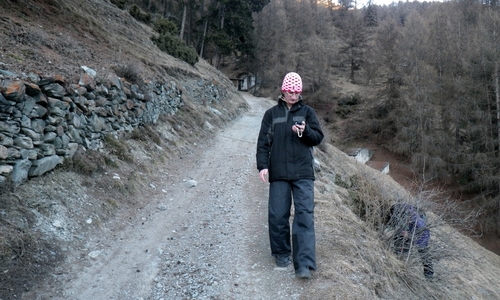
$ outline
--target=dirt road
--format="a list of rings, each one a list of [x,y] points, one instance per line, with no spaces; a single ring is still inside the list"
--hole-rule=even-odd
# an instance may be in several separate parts
[[[272,105],[272,101],[243,94],[251,108],[246,114],[233,122],[225,130],[214,133],[213,142],[201,153],[182,160],[177,169],[164,169],[152,184],[158,192],[151,195],[150,204],[124,222],[123,228],[111,229],[94,240],[88,241],[86,249],[81,250],[88,255],[69,258],[67,266],[61,267],[59,283],[49,292],[36,296],[37,299],[232,299],[298,299],[301,293],[301,283],[297,284],[292,266],[285,269],[275,267],[268,245],[267,224],[267,200],[268,186],[260,181],[255,165],[255,146],[261,119],[265,110]]]

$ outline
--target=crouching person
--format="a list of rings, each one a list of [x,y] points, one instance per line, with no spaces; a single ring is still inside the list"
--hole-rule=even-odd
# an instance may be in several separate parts
[[[424,275],[427,278],[432,278],[434,274],[432,258],[429,250],[430,232],[427,226],[425,213],[417,208],[405,203],[399,203],[391,206],[386,225],[393,230],[392,239],[394,252],[399,255],[410,252],[415,247],[419,254],[423,265]]]

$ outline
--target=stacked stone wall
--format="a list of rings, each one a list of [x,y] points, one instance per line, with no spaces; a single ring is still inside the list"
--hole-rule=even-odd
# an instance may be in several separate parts
[[[162,113],[173,115],[184,105],[182,91],[174,80],[167,80],[163,82],[147,82],[141,85],[130,83],[114,74],[108,74],[103,78],[97,77],[95,71],[82,67],[83,71],[77,83],[69,83],[61,76],[42,76],[32,73],[21,76],[5,70],[0,70],[0,186],[10,180],[16,186],[35,176],[39,176],[53,169],[67,159],[71,159],[79,146],[95,150],[102,150],[104,137],[109,134],[117,135],[121,132],[129,132],[138,127],[147,124],[155,124]],[[215,98],[208,101],[218,100],[221,93],[211,81],[197,79],[194,90],[204,97]]]

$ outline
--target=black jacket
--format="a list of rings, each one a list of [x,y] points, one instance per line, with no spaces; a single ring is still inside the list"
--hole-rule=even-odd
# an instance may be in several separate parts
[[[315,180],[313,162],[313,146],[319,145],[324,136],[318,121],[315,111],[301,100],[288,109],[285,102],[279,98],[278,104],[267,110],[263,117],[257,143],[257,148],[256,157],[258,170],[269,169],[269,181],[284,180],[311,179]],[[306,126],[301,138],[292,131],[292,127],[296,122],[300,123],[305,120]]]

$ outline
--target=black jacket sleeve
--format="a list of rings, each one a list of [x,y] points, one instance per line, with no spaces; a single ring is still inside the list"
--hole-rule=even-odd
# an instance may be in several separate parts
[[[315,112],[312,108],[308,107],[307,118],[308,122],[306,125],[302,138],[304,143],[305,143],[309,146],[316,146],[320,144],[324,137],[324,135],[320,126],[317,116]]]
[[[257,143],[256,159],[257,163],[257,168],[259,171],[263,169],[269,169],[269,157],[272,145],[272,121],[271,110],[267,110],[262,120]]]

